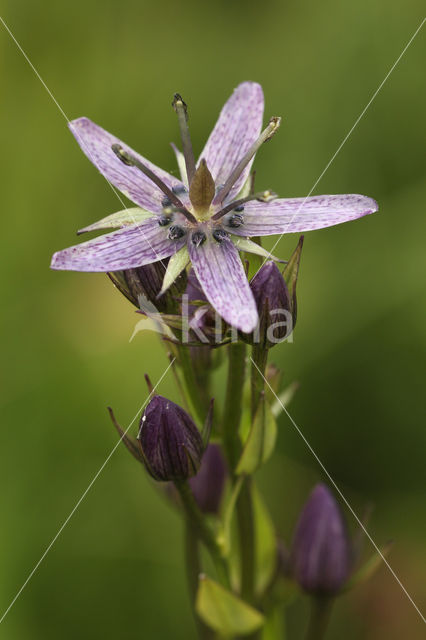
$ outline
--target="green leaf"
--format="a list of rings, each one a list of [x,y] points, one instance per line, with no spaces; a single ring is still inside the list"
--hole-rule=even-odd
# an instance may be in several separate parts
[[[218,542],[222,548],[225,556],[229,555],[231,547],[232,529],[232,521],[237,501],[244,479],[243,477],[239,477],[235,483],[229,496],[225,509],[223,520],[223,528],[221,533],[218,537]]]
[[[263,501],[259,491],[253,487],[254,524],[255,526],[256,551],[256,591],[258,595],[262,595],[269,584],[276,569],[277,557],[277,544],[275,528],[273,522],[266,506]]]
[[[262,627],[264,623],[264,616],[258,611],[246,603],[237,596],[206,576],[201,574],[196,600],[195,608],[197,613],[200,617],[207,625],[218,633],[226,637],[231,637],[237,635],[246,635],[252,633]]]
[[[290,403],[299,387],[299,382],[293,382],[288,386],[278,395],[276,400],[271,407],[271,412],[276,419],[284,410]]]
[[[138,224],[154,216],[154,214],[139,207],[135,207],[131,208],[128,208],[112,214],[78,231],[78,235],[90,231],[103,230],[113,228],[121,228]]]
[[[188,251],[185,245],[178,251],[170,257],[166,270],[164,277],[161,291],[159,295],[162,295],[173,283],[176,279],[186,267],[190,260]]]
[[[269,613],[263,629],[262,630],[261,640],[285,640],[287,636],[286,631],[285,621],[284,614],[284,609],[281,605],[277,606]]]
[[[276,421],[270,409],[265,400],[264,396],[262,396],[254,419],[240,459],[237,466],[236,471],[237,475],[244,474],[251,474],[269,458],[273,451],[275,446],[277,431]]]
[[[271,254],[268,250],[264,248],[260,245],[247,238],[232,236],[231,238],[234,244],[239,251],[243,251],[249,253],[251,253],[264,258],[268,260],[273,260],[277,262],[283,263],[284,261],[278,258]]]
[[[358,585],[363,583],[370,579],[377,571],[383,563],[383,558],[386,558],[389,553],[392,546],[392,542],[389,542],[381,548],[380,553],[376,553],[363,564],[352,576],[345,586],[343,591],[347,591]]]
[[[304,236],[301,235],[298,244],[289,261],[282,273],[287,285],[291,297],[293,321],[293,326],[296,324],[297,308],[296,289],[302,248],[303,246]]]

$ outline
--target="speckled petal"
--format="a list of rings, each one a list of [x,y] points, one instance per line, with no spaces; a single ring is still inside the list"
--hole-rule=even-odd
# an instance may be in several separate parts
[[[365,196],[354,194],[346,195],[327,195],[303,198],[278,199],[266,204],[258,201],[253,201],[246,204],[243,215],[244,223],[240,227],[229,229],[234,234],[244,236],[262,236],[286,233],[303,232],[328,227],[359,218],[377,211],[378,207],[376,201]],[[226,218],[223,224],[226,228]]]
[[[155,219],[149,219],[137,226],[124,228],[55,253],[52,259],[51,268],[58,270],[67,270],[91,272],[105,272],[136,268],[171,256],[185,244],[185,238],[174,240],[169,240],[167,228],[160,227]]]
[[[83,117],[69,122],[69,127],[84,153],[103,175],[109,181],[131,200],[140,206],[158,214],[162,209],[161,202],[164,197],[163,192],[137,168],[125,165],[115,154],[111,149],[111,145],[118,144],[122,146],[124,150],[132,154],[150,169],[170,188],[174,186],[181,186],[182,182],[156,166],[138,154],[120,140],[97,125],[87,118]]]
[[[244,82],[237,87],[222,109],[218,120],[199,158],[204,158],[217,186],[224,183],[240,160],[260,134],[262,125],[264,104],[263,91],[259,84],[252,82]],[[249,174],[252,163],[252,160],[244,170],[229,194],[228,200],[240,191]]]
[[[220,243],[210,236],[201,246],[196,246],[192,242],[188,242],[188,249],[192,264],[198,279],[208,300],[216,310],[228,323],[246,333],[253,331],[258,321],[258,316],[255,302],[237,249],[229,238],[224,238]]]

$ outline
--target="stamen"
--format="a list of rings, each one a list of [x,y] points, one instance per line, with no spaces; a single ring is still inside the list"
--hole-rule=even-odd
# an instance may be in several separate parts
[[[206,238],[206,234],[202,231],[197,231],[192,234],[191,240],[194,245],[198,247],[202,245],[205,242]]]
[[[234,211],[239,212],[245,211],[244,210],[244,205],[240,205],[236,207],[234,207]]]
[[[277,198],[277,194],[268,190],[256,193],[230,203],[223,208],[212,216],[211,220],[217,220],[221,218],[229,212],[234,210],[238,211],[241,205],[245,204],[244,203],[256,200],[267,203]]]
[[[178,117],[178,120],[180,131],[187,174],[189,186],[190,185],[195,171],[195,161],[188,125],[188,117],[187,106],[180,95],[181,94],[175,93],[172,105]]]
[[[197,222],[195,217],[185,208],[180,200],[167,185],[144,164],[131,154],[127,152],[118,144],[114,144],[110,147],[121,162],[128,166],[134,166],[147,176],[152,182],[158,186],[169,199],[190,222],[195,223]]]
[[[159,226],[164,227],[164,226],[168,226],[171,222],[172,221],[171,217],[164,215],[159,218],[158,221]]]
[[[226,224],[231,228],[237,228],[243,225],[244,224],[244,220],[243,216],[237,213],[232,215],[226,220]]]
[[[228,234],[224,229],[220,228],[213,231],[213,236],[215,240],[219,243],[221,243],[227,236],[228,238]]]
[[[169,239],[173,240],[182,238],[185,234],[185,230],[181,227],[178,225],[172,225],[169,229],[168,235]]]
[[[258,138],[246,153],[234,169],[216,198],[215,201],[222,203],[241,174],[247,165],[262,145],[273,137],[280,125],[281,121],[281,117],[272,117],[270,120],[268,125]]]

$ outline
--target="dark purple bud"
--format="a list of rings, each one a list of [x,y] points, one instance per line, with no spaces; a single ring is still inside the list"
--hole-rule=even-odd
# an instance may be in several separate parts
[[[320,484],[315,487],[303,509],[298,522],[294,536],[291,554],[291,565],[294,578],[304,590],[312,594],[321,595],[335,595],[342,587],[350,574],[350,542],[348,537],[344,520],[338,505],[328,488],[324,484]]]
[[[184,480],[196,474],[200,466],[203,449],[202,437],[190,416],[178,405],[161,396],[157,395],[152,398],[145,410],[140,423],[140,429],[138,437],[146,466],[148,471],[156,480],[165,481]]]
[[[203,456],[200,469],[196,475],[190,479],[190,485],[196,501],[200,509],[205,513],[217,513],[219,509],[224,487],[226,476],[226,467],[224,458],[219,445],[215,444],[210,444],[207,448]]]
[[[289,336],[293,328],[292,321],[290,298],[286,283],[279,269],[273,261],[267,261],[259,270],[251,280],[250,285],[257,307],[259,315],[259,324],[249,338],[249,342],[269,348],[282,341]]]
[[[124,295],[137,307],[143,310],[147,302],[151,303],[158,312],[169,313],[177,312],[178,305],[177,300],[181,293],[185,290],[186,282],[186,271],[182,272],[171,287],[161,296],[157,297],[161,290],[165,273],[169,259],[165,259],[160,261],[137,268],[114,272],[108,274],[110,278],[123,295]]]

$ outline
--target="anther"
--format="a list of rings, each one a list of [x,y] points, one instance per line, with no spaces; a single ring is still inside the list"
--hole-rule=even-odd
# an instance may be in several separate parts
[[[168,235],[169,239],[174,240],[182,238],[185,234],[185,230],[181,227],[177,225],[172,225],[169,229]]]
[[[172,221],[170,217],[165,215],[159,218],[158,221],[159,226],[163,227],[168,226],[171,222]]]
[[[163,208],[170,207],[172,205],[172,201],[167,196],[163,198],[161,202]]]
[[[240,205],[236,207],[235,206],[234,211],[239,212],[245,211],[244,210],[244,205]]]
[[[172,187],[172,190],[175,195],[181,195],[188,192],[185,186],[183,185],[176,185]]]
[[[206,238],[206,234],[202,231],[195,231],[192,235],[191,240],[194,245],[198,247],[202,245],[205,242]]]
[[[237,228],[243,225],[244,221],[243,216],[237,213],[232,215],[227,219],[227,223],[229,227],[233,228]]]
[[[228,234],[224,229],[220,228],[213,231],[213,236],[215,240],[219,243],[221,243],[227,236],[228,238]]]

